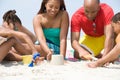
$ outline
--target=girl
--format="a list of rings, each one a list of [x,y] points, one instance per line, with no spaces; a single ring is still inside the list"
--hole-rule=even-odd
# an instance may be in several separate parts
[[[50,58],[52,54],[51,48],[53,50],[54,54],[59,54],[64,56],[64,58],[66,54],[67,38],[69,23],[69,21],[68,14],[66,10],[65,3],[64,5],[64,0],[43,0],[41,6],[40,10],[39,10],[37,15],[35,16],[33,21],[34,29],[35,32],[37,37],[40,44],[40,47],[42,51],[45,54],[43,55],[48,57],[46,57],[49,61],[50,59]]]

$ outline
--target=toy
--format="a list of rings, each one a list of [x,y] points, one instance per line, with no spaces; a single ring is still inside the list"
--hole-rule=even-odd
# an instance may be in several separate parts
[[[40,53],[36,53],[34,55],[33,53],[33,58],[35,61],[37,57],[40,57]],[[32,67],[34,66],[34,64],[33,59],[29,65],[27,66]]]
[[[32,60],[32,55],[24,55],[23,54],[22,59],[23,64],[27,64],[28,65]]]

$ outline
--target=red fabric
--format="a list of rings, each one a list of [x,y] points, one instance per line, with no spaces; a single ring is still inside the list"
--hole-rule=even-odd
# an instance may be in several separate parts
[[[83,6],[82,8],[81,8],[73,14],[71,22],[71,31],[74,32],[80,32],[81,28],[84,32],[84,33],[90,36],[94,36],[98,37],[103,35],[104,33],[104,27],[108,24],[110,24],[111,20],[111,19],[114,15],[112,8],[106,4],[100,4],[100,10],[99,11],[94,22],[89,20],[88,20],[86,16],[85,15]],[[94,33],[93,28],[93,24],[95,21],[96,27],[96,32],[98,33]]]

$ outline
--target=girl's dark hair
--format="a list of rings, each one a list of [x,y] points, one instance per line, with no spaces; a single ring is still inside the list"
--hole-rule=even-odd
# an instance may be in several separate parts
[[[3,21],[5,21],[9,24],[10,23],[16,24],[14,23],[17,22],[21,24],[22,24],[21,21],[17,15],[15,13],[17,12],[14,10],[10,10],[6,12],[3,16]]]
[[[120,12],[119,12],[113,16],[112,21],[112,22],[117,23],[119,20],[120,22]]]
[[[43,13],[47,12],[46,11],[45,4],[50,0],[43,0],[41,4],[40,11],[39,9],[38,14]],[[66,10],[66,6],[65,5],[64,0],[59,0],[60,2],[60,10]]]

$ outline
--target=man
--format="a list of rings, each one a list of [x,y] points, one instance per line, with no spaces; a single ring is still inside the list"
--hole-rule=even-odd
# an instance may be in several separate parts
[[[111,19],[112,18],[114,14],[112,8],[106,4],[100,4],[100,1],[98,0],[84,0],[84,7],[82,7],[77,11],[76,11],[72,17],[71,24],[71,43],[74,50],[75,50],[74,55],[75,58],[80,58],[90,60],[93,58],[85,55],[89,55],[91,54],[96,57],[100,56],[101,55],[100,53],[103,48],[104,50],[103,56],[105,56],[107,52],[108,53],[113,47],[114,42],[113,39],[113,31],[112,27],[110,23]],[[80,33],[82,29],[85,34],[79,44],[80,37]]]

